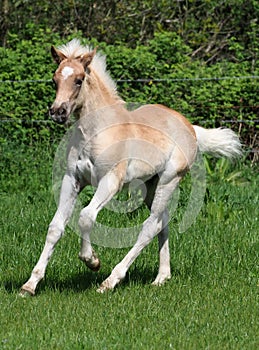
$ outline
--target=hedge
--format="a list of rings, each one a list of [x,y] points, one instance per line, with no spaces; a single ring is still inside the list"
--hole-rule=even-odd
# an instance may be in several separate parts
[[[208,66],[202,61],[195,60],[190,57],[190,49],[177,34],[169,32],[160,32],[144,46],[139,44],[134,49],[120,43],[109,45],[103,42],[88,41],[82,37],[81,32],[76,35],[82,42],[96,46],[107,55],[107,66],[113,78],[118,81],[118,91],[127,102],[140,103],[161,103],[181,112],[193,122],[209,127],[220,126],[230,126],[237,131],[241,131],[241,137],[248,146],[255,147],[254,135],[258,129],[258,108],[259,74],[258,63],[254,64],[247,61],[236,63],[224,61]],[[52,75],[56,67],[52,60],[49,49],[52,44],[57,45],[61,43],[59,36],[50,32],[46,33],[39,30],[31,40],[19,40],[17,35],[9,35],[9,45],[5,48],[0,47],[0,93],[1,97],[0,112],[0,143],[4,143],[11,139],[30,144],[36,140],[51,140],[64,133],[63,128],[51,122],[48,116],[48,107],[54,99],[55,93],[51,81]],[[221,79],[228,76],[230,79]],[[242,47],[239,54],[242,55]],[[243,78],[252,76],[255,78]]]

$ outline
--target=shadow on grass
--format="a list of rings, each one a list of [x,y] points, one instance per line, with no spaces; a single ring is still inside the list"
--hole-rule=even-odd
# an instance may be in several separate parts
[[[50,291],[66,292],[81,293],[87,290],[96,289],[109,275],[109,273],[102,272],[100,271],[96,273],[89,271],[84,272],[75,274],[66,278],[59,279],[61,278],[53,276],[50,277],[46,276],[39,284],[36,291],[36,295]],[[132,284],[135,285],[147,285],[151,283],[154,279],[156,275],[153,269],[146,268],[143,270],[138,270],[136,267],[128,272],[125,278],[120,286],[124,286],[126,287]],[[5,290],[8,294],[19,293],[21,287],[26,281],[27,275],[24,279],[22,278],[4,281],[3,285],[4,285]]]
[[[62,292],[66,291],[72,291],[76,293],[80,293],[86,290],[93,288],[101,283],[103,279],[105,279],[105,275],[101,273],[94,273],[90,271],[87,272],[75,274],[69,277],[60,279],[58,276],[53,276],[49,277],[48,275],[40,282],[37,288],[36,292],[37,296],[49,290]],[[22,286],[28,278],[26,275],[25,278],[9,280],[4,281],[3,285],[7,293],[11,294],[19,292]]]

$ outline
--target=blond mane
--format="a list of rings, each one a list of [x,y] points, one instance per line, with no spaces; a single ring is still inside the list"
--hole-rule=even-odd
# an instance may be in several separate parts
[[[106,69],[106,56],[101,53],[97,52],[94,57],[90,65],[90,66],[95,72],[106,86],[110,90],[117,95],[117,89],[116,84],[112,78],[111,78],[109,73]],[[93,50],[93,49],[90,45],[83,46],[78,39],[74,39],[66,44],[59,46],[58,49],[69,59],[74,59],[79,57]]]

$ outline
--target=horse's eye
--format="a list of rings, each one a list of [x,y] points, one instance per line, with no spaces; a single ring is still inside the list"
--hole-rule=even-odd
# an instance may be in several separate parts
[[[75,84],[79,87],[82,85],[83,79],[76,79]]]

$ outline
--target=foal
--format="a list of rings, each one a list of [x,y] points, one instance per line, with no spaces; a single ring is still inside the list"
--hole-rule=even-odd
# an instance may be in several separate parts
[[[113,269],[111,274],[100,286],[98,291],[103,292],[112,289],[125,277],[127,270],[144,248],[157,234],[159,243],[159,272],[153,283],[159,286],[171,277],[168,238],[168,213],[167,206],[172,194],[179,182],[195,161],[198,150],[211,153],[217,156],[235,157],[241,155],[241,146],[237,136],[229,129],[206,129],[192,125],[184,116],[162,105],[146,105],[129,112],[117,92],[115,83],[106,71],[105,57],[81,45],[79,41],[75,39],[59,48],[51,47],[51,53],[58,66],[53,78],[56,88],[56,98],[49,111],[50,115],[55,122],[62,124],[67,123],[71,114],[75,115],[78,120],[68,148],[68,165],[62,183],[58,208],[49,226],[44,248],[29,280],[22,286],[21,293],[33,295],[40,280],[44,277],[46,268],[55,246],[63,234],[74,207],[78,194],[88,184],[96,185],[96,191],[89,205],[81,211],[79,221],[81,236],[81,249],[78,257],[93,271],[99,270],[100,262],[91,245],[90,234],[98,213],[124,185],[136,179],[141,179],[146,185],[147,192],[145,201],[150,210],[150,215],[143,224],[136,242],[122,261]]]

